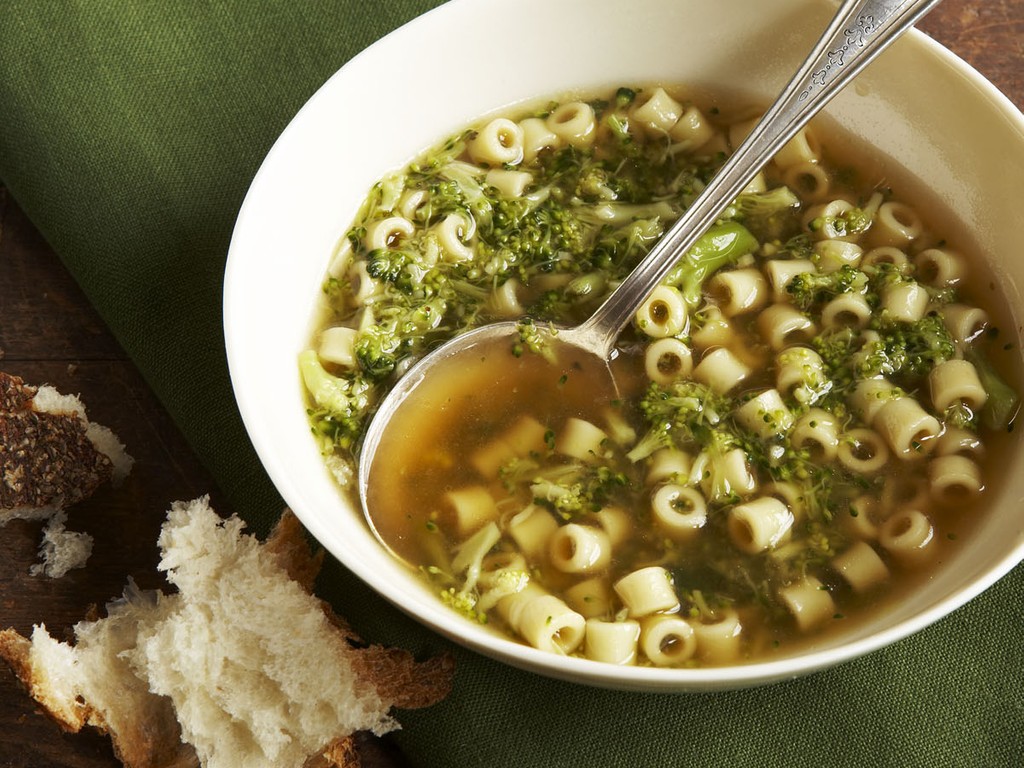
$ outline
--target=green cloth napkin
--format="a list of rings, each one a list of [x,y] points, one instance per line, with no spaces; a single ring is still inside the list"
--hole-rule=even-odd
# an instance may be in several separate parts
[[[282,505],[259,466],[233,403],[222,346],[221,311],[222,269],[235,215],[261,159],[294,113],[330,74],[375,39],[438,3],[434,0],[236,0],[212,3],[183,0],[6,0],[0,4],[0,177],[73,273],[213,474],[236,511],[263,533]],[[1019,568],[982,596],[925,632],[855,662],[800,680],[740,692],[698,695],[652,695],[593,690],[509,669],[456,647],[458,674],[453,695],[433,709],[398,713],[404,728],[396,738],[414,765],[435,767],[514,766],[1007,766],[1024,763],[1024,668],[1020,639],[1024,621],[1024,570]],[[429,654],[450,646],[403,616],[332,562],[323,578],[323,591],[367,638]]]

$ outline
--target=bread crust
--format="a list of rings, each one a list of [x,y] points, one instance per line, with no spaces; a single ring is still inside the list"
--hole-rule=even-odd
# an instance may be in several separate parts
[[[98,450],[88,436],[86,422],[75,412],[49,412],[37,410],[32,403],[39,389],[26,384],[18,377],[0,371],[0,510],[51,508],[56,509],[65,508],[93,494],[98,487],[112,478],[114,467],[110,458]]]

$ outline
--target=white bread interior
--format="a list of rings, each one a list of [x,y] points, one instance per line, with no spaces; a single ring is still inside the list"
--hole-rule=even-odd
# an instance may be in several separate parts
[[[304,532],[289,512],[265,545],[244,532],[239,518],[221,519],[204,498],[173,504],[159,539],[161,566],[177,593],[141,592],[130,585],[123,598],[107,606],[107,617],[76,624],[74,645],[59,642],[38,625],[29,640],[10,630],[0,632],[0,652],[46,710],[66,728],[75,731],[88,724],[110,734],[118,756],[128,768],[177,768],[197,763],[210,768],[301,768],[308,765],[353,765],[352,737],[358,730],[381,734],[398,727],[390,708],[426,706],[444,697],[451,685],[451,660],[443,656],[417,664],[407,652],[360,644],[348,628],[308,591],[319,564],[303,540]]]

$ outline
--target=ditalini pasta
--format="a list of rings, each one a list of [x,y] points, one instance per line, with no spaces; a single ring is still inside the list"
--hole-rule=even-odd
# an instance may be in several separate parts
[[[665,569],[659,566],[647,566],[625,575],[612,586],[631,617],[641,617],[653,614],[670,613],[678,608],[679,602],[672,580],[671,574]]]
[[[813,247],[814,261],[816,268],[820,272],[829,274],[840,270],[845,266],[856,267],[860,264],[863,254],[862,246],[849,241],[836,239],[827,239],[816,242]]]
[[[702,492],[697,488],[669,483],[658,487],[653,493],[650,501],[652,523],[667,536],[674,539],[687,539],[698,533],[707,522],[707,503]]]
[[[724,347],[719,347],[707,353],[694,368],[693,377],[698,381],[708,386],[715,391],[722,394],[726,393],[733,389],[751,374],[751,369],[731,351]]]
[[[569,145],[580,148],[589,146],[593,143],[596,132],[596,122],[593,108],[590,104],[583,102],[572,102],[561,105],[553,110],[547,120],[547,126],[558,137]]]
[[[928,464],[928,476],[932,497],[941,504],[951,505],[967,503],[983,490],[983,485],[980,468],[974,460],[965,456],[955,454],[934,457]]]
[[[321,333],[318,354],[322,360],[346,368],[351,368],[356,365],[355,348],[355,342],[358,334],[356,329],[342,326],[338,326],[324,329]]]
[[[762,336],[773,350],[780,350],[813,338],[816,332],[815,322],[790,304],[775,304],[762,311],[758,316],[758,323]]]
[[[543,593],[538,586],[535,594],[529,585],[522,590],[504,599],[507,604],[504,610],[508,622],[517,633],[533,646],[546,651],[566,654],[575,651],[584,640],[586,619],[571,609],[557,596]]]
[[[743,628],[739,617],[735,610],[724,609],[714,615],[700,618],[690,622],[696,641],[696,653],[699,659],[706,664],[719,665],[734,662],[740,658]]]
[[[708,281],[708,289],[718,303],[719,308],[725,315],[730,317],[755,311],[767,304],[769,299],[769,290],[767,280],[759,269],[745,268],[720,272]]]
[[[565,597],[567,604],[580,614],[588,619],[606,617],[613,615],[615,606],[613,602],[611,585],[607,582],[607,576],[596,576],[581,579],[565,589]]]
[[[833,616],[835,611],[835,603],[830,593],[817,577],[807,577],[779,589],[779,599],[790,612],[798,628],[805,632],[819,626]]]
[[[821,147],[813,128],[803,128],[777,153],[774,159],[774,163],[781,168],[786,168],[807,163],[817,163],[821,158]]]
[[[645,476],[645,484],[652,486],[667,481],[678,482],[689,477],[692,468],[693,458],[689,453],[675,448],[663,448],[656,451],[649,457],[647,470]]]
[[[586,620],[585,656],[592,660],[621,665],[636,664],[638,646],[640,635],[640,624],[634,620],[610,621],[594,618]]]
[[[935,535],[931,520],[926,514],[916,508],[906,508],[895,512],[879,528],[878,540],[880,545],[898,561],[904,564],[917,565],[928,559],[934,551]]]
[[[825,199],[831,191],[831,178],[828,172],[817,162],[800,162],[782,169],[781,179],[790,188],[799,189],[805,198],[811,201],[819,201]]]
[[[765,496],[735,506],[728,512],[728,526],[730,537],[736,547],[749,554],[756,554],[775,547],[787,537],[794,520],[793,515],[785,503],[775,497]]]
[[[538,117],[527,117],[518,124],[522,132],[523,148],[523,160],[528,163],[532,162],[542,150],[557,148],[561,143],[561,138],[548,125],[546,121]]]
[[[657,286],[636,314],[636,324],[639,329],[649,336],[656,338],[662,338],[675,336],[683,331],[687,321],[686,306],[680,291],[670,286]]]
[[[989,461],[1016,448],[1017,338],[982,263],[961,243],[949,217],[907,193],[902,183],[817,124],[800,131],[684,256],[635,314],[607,364],[562,346],[558,329],[587,319],[691,202],[754,123],[742,106],[697,104],[684,88],[658,85],[556,99],[482,119],[375,185],[330,260],[308,349],[298,359],[312,434],[338,482],[349,492],[365,424],[380,398],[419,357],[458,333],[496,319],[514,320],[520,330],[514,343],[478,347],[477,360],[435,371],[407,397],[421,404],[419,421],[383,437],[369,474],[368,505],[376,532],[454,610],[544,652],[579,656],[596,664],[690,667],[748,663],[793,654],[825,633],[851,631],[950,561],[1000,485]]]
[[[484,125],[468,143],[469,156],[476,163],[492,166],[516,165],[522,161],[524,153],[524,139],[521,127],[508,118],[497,118]]]
[[[659,134],[668,134],[682,116],[683,106],[673,98],[661,87],[657,87],[647,95],[638,100],[630,112],[631,117],[647,130]]]
[[[554,568],[567,573],[589,573],[603,570],[608,566],[612,553],[611,544],[608,534],[599,528],[569,522],[552,533],[549,545],[549,559]]]
[[[832,567],[852,588],[855,592],[864,593],[886,582],[889,577],[889,570],[885,563],[877,552],[868,542],[862,540],[856,542],[832,560]]]
[[[640,647],[647,659],[656,666],[678,666],[690,660],[697,651],[697,640],[692,624],[677,615],[659,614],[645,617],[640,623]]]
[[[680,339],[673,337],[659,339],[648,346],[644,354],[645,373],[651,380],[659,383],[666,384],[678,379],[688,377],[693,369],[693,355],[689,347]]]

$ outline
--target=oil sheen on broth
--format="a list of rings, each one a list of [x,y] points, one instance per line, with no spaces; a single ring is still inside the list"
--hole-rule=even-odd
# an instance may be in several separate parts
[[[477,364],[439,373],[409,396],[427,401],[421,422],[385,435],[369,480],[374,526],[395,552],[423,574],[451,607],[539,648],[619,664],[702,666],[760,661],[789,654],[884,610],[955,554],[995,489],[983,457],[1014,449],[1018,351],[1004,300],[954,232],[936,230],[938,206],[885,162],[817,125],[795,138],[666,280],[621,338],[611,390],[601,363],[578,357],[536,331],[546,321],[573,325],[589,315],[701,188],[744,131],[743,112],[688,101],[683,90],[652,87],[563,100],[474,126],[375,187],[331,266],[321,321],[303,361],[313,431],[344,486],[363,425],[383,391],[416,357],[461,330],[495,319],[530,316],[515,347],[481,349]]]

